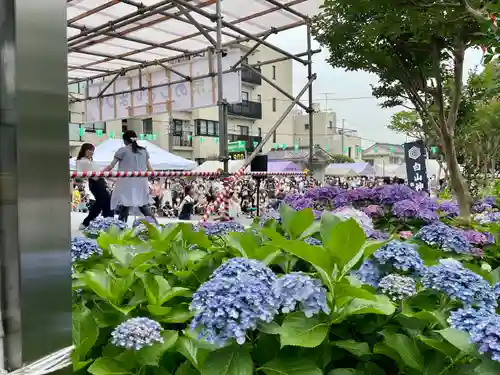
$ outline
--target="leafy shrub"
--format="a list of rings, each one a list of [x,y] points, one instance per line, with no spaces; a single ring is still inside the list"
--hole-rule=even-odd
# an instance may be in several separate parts
[[[488,271],[469,262],[468,254],[451,252],[422,243],[367,241],[362,227],[352,218],[346,220],[325,212],[318,221],[311,209],[296,211],[282,204],[278,221],[273,218],[241,231],[227,232],[184,224],[159,228],[147,222],[142,223],[148,230],[147,239],[141,238],[134,231],[113,229],[102,233],[97,240],[100,250],[87,257],[74,259],[73,337],[76,348],[73,354],[74,372],[98,375],[128,374],[223,375],[359,375],[363,374],[454,375],[499,373],[497,290],[492,286],[500,281],[500,269]],[[358,275],[370,268],[379,273],[373,285]]]

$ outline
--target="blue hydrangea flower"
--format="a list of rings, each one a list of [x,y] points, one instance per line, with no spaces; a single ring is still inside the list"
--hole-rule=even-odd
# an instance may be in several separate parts
[[[442,292],[450,298],[462,302],[464,307],[477,307],[486,309],[490,311],[496,309],[497,303],[493,289],[486,280],[477,274],[463,267],[461,263],[452,259],[446,259],[440,261],[439,265],[428,267],[424,272],[422,283],[424,287]]]
[[[477,325],[472,330],[470,334],[471,342],[478,344],[478,351],[482,354],[489,354],[494,361],[500,362],[500,315],[492,314],[489,318],[479,321]]]
[[[500,222],[500,212],[484,212],[474,216],[474,220],[477,222],[482,225]]]
[[[128,349],[139,350],[145,347],[151,346],[157,343],[163,343],[163,339],[161,335],[163,329],[159,323],[146,317],[134,317],[120,324],[111,334],[111,343],[119,347]]]
[[[120,230],[124,230],[127,228],[127,224],[124,222],[111,217],[103,218],[105,217],[99,217],[94,220],[85,228],[84,233],[87,237],[96,238],[101,234],[99,233],[107,231],[114,226]]]
[[[329,310],[326,299],[326,290],[320,281],[303,274],[297,273],[291,273],[280,278],[274,283],[273,290],[274,296],[279,302],[279,308],[284,313],[294,312],[298,309],[304,313],[306,317],[310,317],[321,312],[329,313]]]
[[[102,250],[98,247],[97,243],[88,239],[81,237],[73,237],[71,243],[71,254],[72,262],[80,261],[82,260],[86,260],[93,256],[98,256],[102,255]]]
[[[264,265],[263,263],[256,260],[244,258],[231,258],[214,271],[210,279],[221,278],[229,278],[238,279],[242,277],[251,277],[266,285],[270,288],[274,283],[276,279],[276,276],[271,269]]]
[[[322,242],[321,241],[317,239],[312,237],[307,237],[309,238],[305,238],[304,241],[306,243],[313,246],[322,246]]]
[[[461,230],[447,226],[447,225],[438,222],[422,227],[419,232],[416,233],[415,238],[420,240],[431,246],[436,246],[445,251],[452,251],[461,254],[471,254],[472,250],[472,246]]]
[[[190,308],[195,314],[191,324],[191,329],[198,332],[199,338],[203,338],[208,342],[220,345],[231,339],[235,339],[237,343],[241,344],[245,343],[245,336],[247,331],[255,330],[259,322],[271,322],[277,313],[277,302],[273,295],[271,287],[255,277],[242,275],[238,278],[230,277],[216,277],[202,284],[193,296]]]
[[[390,234],[383,232],[379,230],[374,230],[367,233],[367,237],[368,239],[381,240],[385,240],[389,238],[390,236]]]
[[[137,219],[136,219],[133,224],[133,228],[137,227],[141,225],[145,222],[156,225],[157,224],[155,219],[152,217],[142,217]]]
[[[202,228],[208,236],[224,236],[230,233],[235,232],[243,232],[246,230],[242,224],[232,221],[228,221],[224,222],[206,222],[195,226],[193,231],[198,231]]]
[[[494,292],[496,296],[497,300],[500,300],[500,282],[496,284],[495,284],[493,288]]]
[[[281,223],[281,218],[280,213],[276,210],[270,210],[263,215],[262,215],[259,222],[261,226],[263,226],[270,220],[274,219],[276,222]]]
[[[419,254],[416,245],[396,240],[392,240],[377,250],[373,255],[376,263],[381,266],[381,269],[386,270],[387,273],[391,273],[394,271],[398,271],[413,274],[420,274],[424,268],[424,263]]]
[[[381,291],[390,298],[394,301],[400,301],[413,296],[417,292],[416,288],[416,284],[415,280],[410,277],[394,274],[390,274],[381,279],[378,286]]]
[[[380,281],[384,275],[378,264],[370,260],[367,260],[362,263],[360,267],[357,271],[353,272],[353,276],[354,276],[363,283],[369,285],[373,287],[377,287]]]
[[[482,309],[467,308],[463,309],[459,309],[452,311],[448,320],[451,327],[465,332],[470,334],[474,327],[475,327],[481,322],[485,319],[487,319],[492,315],[491,311],[486,310]]]
[[[332,212],[333,215],[343,220],[347,220],[351,218],[353,219],[362,227],[366,234],[368,234],[375,229],[372,220],[368,215],[362,211],[355,209],[351,207],[342,207]]]

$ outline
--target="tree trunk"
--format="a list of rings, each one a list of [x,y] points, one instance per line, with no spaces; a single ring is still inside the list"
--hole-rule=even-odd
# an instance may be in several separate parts
[[[464,220],[470,221],[472,200],[466,181],[464,179],[459,167],[453,138],[446,129],[443,129],[442,139],[444,148],[444,154],[448,168],[448,172],[451,184],[458,201],[460,211],[460,215]]]

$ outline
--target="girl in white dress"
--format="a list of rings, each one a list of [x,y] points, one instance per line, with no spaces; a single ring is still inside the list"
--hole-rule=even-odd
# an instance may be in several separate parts
[[[114,190],[111,197],[111,207],[114,211],[118,206],[118,219],[127,222],[129,214],[130,207],[138,207],[141,212],[144,216],[153,217],[151,209],[149,205],[149,186],[147,177],[119,177],[116,182]],[[135,171],[153,171],[149,161],[149,154],[145,148],[137,144],[137,136],[134,131],[130,130],[123,133],[123,139],[125,146],[117,150],[110,165],[103,170],[110,171],[118,164],[118,171],[130,172]]]

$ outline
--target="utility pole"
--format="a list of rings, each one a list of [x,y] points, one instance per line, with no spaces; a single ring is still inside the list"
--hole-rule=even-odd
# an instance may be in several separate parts
[[[342,124],[341,137],[341,141],[342,155],[344,155],[344,137],[345,123],[345,119],[342,119]]]

